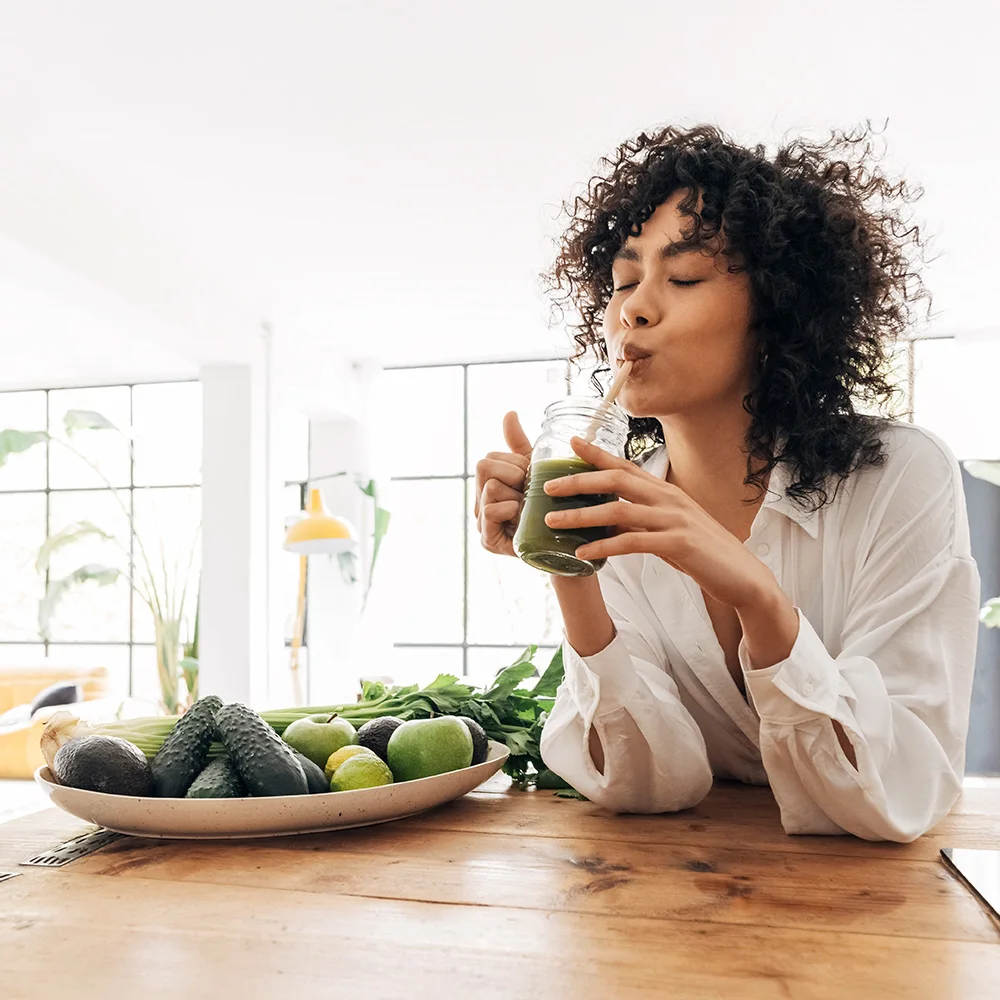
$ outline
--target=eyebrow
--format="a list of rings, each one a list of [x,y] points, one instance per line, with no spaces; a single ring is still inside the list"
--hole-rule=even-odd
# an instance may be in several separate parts
[[[689,254],[702,253],[703,251],[701,246],[687,242],[674,241],[667,244],[660,248],[658,255],[661,260],[666,260]],[[641,254],[633,248],[628,246],[623,246],[613,257],[612,262],[622,260],[637,262],[641,260]]]

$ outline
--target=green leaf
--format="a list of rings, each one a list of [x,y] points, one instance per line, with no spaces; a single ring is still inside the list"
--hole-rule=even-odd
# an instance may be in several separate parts
[[[383,697],[387,692],[385,684],[380,681],[363,680],[362,685],[361,702],[374,701]]]
[[[374,512],[373,543],[372,557],[369,572],[368,589],[370,589],[377,557],[383,540],[388,530],[391,517],[390,511],[377,505]]]
[[[97,564],[88,564],[78,568],[65,577],[50,581],[45,595],[39,603],[39,632],[43,639],[48,640],[51,620],[56,608],[66,593],[76,585],[89,581],[95,581],[102,587],[114,584],[121,574],[118,569]]]
[[[345,583],[352,585],[357,582],[357,572],[356,574],[357,561],[356,554],[352,551],[343,551],[336,554],[342,577]]]
[[[965,469],[973,476],[991,483],[1000,486],[1000,461],[979,461],[973,460],[963,462]]]
[[[553,797],[568,799],[572,799],[584,801],[590,801],[587,797],[575,789],[570,788],[558,790],[553,793]]]
[[[54,535],[48,537],[40,549],[36,561],[36,568],[39,573],[45,573],[49,568],[51,556],[56,552],[68,545],[83,538],[95,535],[106,540],[111,540],[112,536],[108,534],[102,529],[88,521],[80,521],[71,525]]]
[[[196,658],[189,656],[184,656],[179,663],[179,667],[184,678],[186,687],[189,695],[189,701],[193,703],[198,697],[198,688],[199,664]]]
[[[447,688],[459,683],[457,676],[449,674],[440,674],[422,690],[430,691]]]
[[[989,600],[980,611],[980,622],[989,627],[1000,627],[1000,597]]]
[[[514,663],[500,671],[489,689],[483,695],[483,700],[494,702],[506,700],[520,684],[524,680],[535,675],[537,671],[531,660],[538,647],[530,645]]]
[[[554,698],[558,688],[564,678],[563,651],[561,645],[554,654],[548,667],[532,690],[533,697],[537,698],[541,696]]]
[[[0,468],[4,465],[10,455],[25,452],[35,445],[48,440],[49,435],[44,431],[22,431],[14,429],[6,429],[0,432]]]
[[[101,430],[105,429],[118,430],[116,426],[101,414],[95,411],[74,409],[67,411],[64,417],[64,424],[67,435],[71,437],[74,432],[81,430]]]

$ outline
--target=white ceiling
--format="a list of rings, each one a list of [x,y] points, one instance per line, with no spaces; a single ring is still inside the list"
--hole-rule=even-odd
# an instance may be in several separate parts
[[[709,5],[567,0],[461,3],[187,0],[155,5],[119,0],[5,5],[0,46],[0,230],[4,243],[0,336],[17,352],[3,379],[48,380],[103,370],[102,352],[134,344],[124,363],[139,374],[249,355],[262,321],[272,322],[283,351],[308,345],[311,359],[375,355],[392,362],[549,353],[563,344],[563,331],[548,330],[536,276],[547,260],[555,206],[588,176],[597,158],[626,136],[657,123],[715,121],[746,143],[888,119],[889,164],[927,188],[918,215],[938,236],[928,280],[936,296],[935,333],[996,326],[993,233],[1000,229],[1000,205],[990,180],[1000,147],[988,4],[958,0],[925,14],[913,3],[845,0],[837,5],[721,0]],[[92,349],[67,361],[79,339],[71,322],[52,322],[53,300],[66,320],[75,302],[86,312]]]

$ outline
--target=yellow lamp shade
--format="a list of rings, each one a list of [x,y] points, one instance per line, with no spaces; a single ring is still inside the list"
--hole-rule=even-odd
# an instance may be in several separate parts
[[[283,545],[284,549],[304,555],[323,554],[335,554],[353,549],[356,545],[355,533],[350,524],[344,519],[331,515],[324,505],[320,490],[316,488],[311,488],[307,511],[305,515],[287,528]]]

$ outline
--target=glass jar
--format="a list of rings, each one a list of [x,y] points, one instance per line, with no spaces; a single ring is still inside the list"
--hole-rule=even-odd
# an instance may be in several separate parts
[[[561,576],[588,576],[602,567],[606,560],[583,560],[574,555],[578,546],[609,536],[610,528],[590,527],[567,530],[553,529],[544,522],[548,512],[608,503],[618,499],[615,495],[599,494],[552,497],[543,491],[547,480],[596,469],[576,455],[570,443],[572,436],[591,437],[595,444],[612,454],[623,458],[628,428],[627,417],[618,406],[604,407],[598,399],[567,397],[546,407],[541,433],[532,450],[524,503],[513,542],[515,552],[522,560],[535,568]]]

